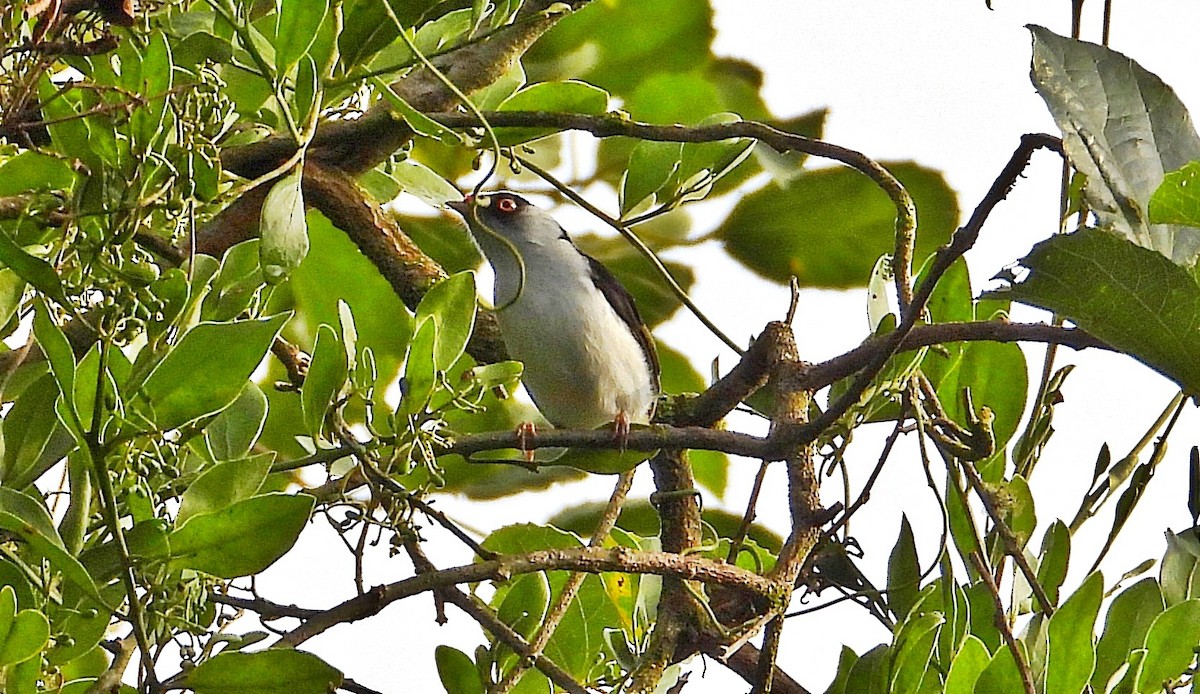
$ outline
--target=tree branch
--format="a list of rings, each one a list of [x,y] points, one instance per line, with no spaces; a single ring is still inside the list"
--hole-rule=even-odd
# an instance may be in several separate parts
[[[576,572],[570,575],[555,601],[548,611],[529,647],[529,653],[524,655],[491,691],[490,694],[506,694],[516,686],[524,672],[535,662],[535,658],[542,655],[562,620],[566,615],[588,573]],[[620,475],[604,511],[589,541],[589,547],[600,547],[615,525],[634,478],[635,470],[628,470]]]
[[[558,569],[593,573],[612,572],[651,574],[739,587],[754,594],[770,595],[778,589],[772,581],[746,570],[699,556],[685,556],[662,552],[633,551],[627,548],[600,548],[585,547],[575,549],[541,550],[418,575],[392,584],[377,586],[364,594],[350,599],[310,619],[277,642],[276,647],[294,647],[336,625],[356,621],[377,614],[390,603],[424,592],[455,584],[484,581],[505,581],[515,575]]]

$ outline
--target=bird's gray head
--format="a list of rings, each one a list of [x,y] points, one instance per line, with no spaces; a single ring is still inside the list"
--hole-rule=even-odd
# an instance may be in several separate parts
[[[546,212],[535,206],[520,196],[506,191],[473,197],[469,196],[461,201],[451,202],[446,204],[465,218],[472,233],[488,255],[492,255],[489,251],[494,245],[494,236],[499,236],[519,246],[524,244],[545,245],[565,237],[565,233],[559,224]]]

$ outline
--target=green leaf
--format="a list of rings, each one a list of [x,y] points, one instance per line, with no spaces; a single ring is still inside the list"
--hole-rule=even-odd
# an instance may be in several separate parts
[[[858,658],[857,654],[850,648],[843,645],[839,657],[837,672],[834,679],[825,691],[825,694],[846,694],[846,685],[853,665],[857,662]]]
[[[292,172],[279,179],[272,187],[263,204],[260,222],[260,261],[263,274],[269,283],[280,283],[303,261],[309,249],[309,241],[302,188],[303,168],[299,163]]]
[[[948,477],[946,488],[946,503],[948,522],[955,545],[962,556],[970,556],[971,553],[980,551],[980,539],[977,534],[978,522],[972,522],[974,518],[970,507],[965,503],[956,486],[954,480]],[[958,480],[957,487],[962,488],[963,484],[962,480]]]
[[[68,304],[61,279],[51,264],[28,253],[15,242],[7,233],[0,231],[0,263],[10,269],[30,285],[63,306]]]
[[[1146,635],[1145,645],[1146,653],[1137,682],[1137,692],[1144,694],[1156,693],[1164,690],[1164,683],[1180,681],[1196,657],[1195,650],[1200,641],[1200,600],[1188,600],[1169,607],[1155,618]]]
[[[856,171],[838,168],[818,170],[796,177],[786,188],[773,183],[744,197],[714,233],[732,256],[763,277],[782,283],[794,276],[806,287],[842,288],[866,285],[877,257],[894,249],[896,207],[872,181]],[[909,189],[918,209],[919,229],[914,259],[918,262],[948,240],[959,220],[956,196],[938,172],[909,163],[884,164]]]
[[[60,92],[60,87],[51,81],[48,72],[44,72],[38,83],[38,92],[43,118],[49,121],[47,128],[56,151],[68,157],[79,159],[94,175],[103,169],[103,162],[91,145],[88,128],[80,114],[83,108],[79,104],[78,92],[70,89]]]
[[[1037,579],[1052,603],[1051,607],[1057,606],[1059,590],[1066,576],[1070,556],[1071,538],[1069,530],[1061,520],[1056,520],[1047,530],[1043,538],[1040,557],[1037,568]],[[1047,606],[1038,605],[1034,610],[1045,611]]]
[[[436,371],[444,371],[450,368],[463,354],[474,325],[477,303],[473,272],[465,271],[448,277],[431,286],[417,307],[416,318],[418,325],[428,319],[437,324],[434,352],[434,367]]]
[[[533,84],[515,93],[499,105],[498,111],[528,111],[570,113],[597,115],[607,112],[609,95],[605,90],[574,79],[561,82],[544,82]],[[558,131],[552,128],[498,128],[495,133],[501,146],[511,146],[550,135]]]
[[[75,387],[73,395],[74,408],[85,427],[91,427],[96,403],[97,387],[100,377],[101,344],[96,341],[79,361],[75,374]],[[105,373],[103,377],[106,397],[114,397],[116,389],[110,374]]]
[[[973,694],[976,682],[988,664],[991,658],[985,645],[976,636],[968,635],[965,642],[953,659],[944,687],[944,694]]]
[[[1149,216],[1151,224],[1175,224],[1193,227],[1200,227],[1200,193],[1196,192],[1200,184],[1200,161],[1192,161],[1177,170],[1165,174],[1163,181],[1151,196],[1148,207]]]
[[[250,320],[225,323],[202,323],[189,330],[147,377],[139,395],[152,420],[163,430],[174,429],[203,416],[219,412],[234,402],[246,386],[248,380],[291,315],[287,313],[260,320]]]
[[[1101,691],[1112,676],[1127,660],[1129,654],[1142,646],[1152,623],[1165,610],[1165,603],[1157,582],[1152,578],[1146,578],[1120,592],[1113,600],[1109,607],[1105,622],[1105,627],[1096,648],[1096,666],[1090,681],[1094,690]]]
[[[1048,622],[1048,645],[1045,688],[1045,694],[1079,694],[1090,680],[1095,666],[1094,626],[1104,592],[1103,578],[1099,572],[1090,575],[1075,593],[1068,598]]]
[[[246,455],[253,447],[261,433],[268,414],[268,399],[256,383],[248,382],[235,401],[211,422],[205,428],[204,434],[209,453],[214,460],[221,461],[238,459]]]
[[[146,96],[149,101],[131,113],[130,124],[137,152],[151,152],[156,143],[160,142],[173,120],[167,108],[167,97],[173,81],[173,71],[170,45],[163,31],[151,31],[142,54],[137,56],[132,41],[122,45],[130,47],[130,52],[120,57],[130,59],[122,62],[122,84],[132,92]],[[108,131],[108,124],[100,119],[89,119],[87,123],[95,136],[98,130]]]
[[[549,608],[551,595],[549,582],[544,572],[535,572],[516,577],[509,582],[497,609],[497,617],[527,639],[531,638],[537,631]]]
[[[996,294],[1060,314],[1113,347],[1139,360],[1192,392],[1200,391],[1200,361],[1194,358],[1200,351],[1200,288],[1195,275],[1162,256],[1100,229],[1085,228],[1070,234],[1057,235],[1036,245],[1019,263],[1030,271],[1027,277]]]
[[[170,543],[174,566],[191,569],[228,579],[259,573],[268,567],[291,548],[307,521],[315,503],[312,496],[272,493],[236,502],[220,511],[193,516],[170,534]]]
[[[600,577],[588,576],[580,587],[578,595],[545,650],[547,656],[583,682],[598,660],[606,650],[606,643],[603,635],[605,628],[621,623],[622,617],[614,601],[622,598],[608,593]],[[583,546],[578,537],[551,527],[521,524],[501,528],[491,534],[483,543],[486,548],[504,554],[516,554],[543,549],[560,549]],[[552,595],[560,595],[569,572],[553,571],[546,574]],[[514,582],[497,585],[497,592],[492,604],[503,604]],[[537,601],[531,600],[522,607],[533,614]],[[532,585],[528,590],[537,591]]]
[[[30,609],[17,612],[16,594],[12,587],[6,585],[0,592],[0,668],[27,660],[33,657],[45,649],[49,642],[50,631],[48,619],[40,612]]]
[[[414,159],[405,159],[395,165],[391,173],[405,193],[411,194],[431,206],[441,208],[448,202],[462,199],[462,193],[451,183],[442,176]]]
[[[436,372],[434,357],[437,323],[428,319],[418,329],[411,342],[404,372],[406,389],[402,388],[402,396],[397,414],[413,415],[423,411],[428,403],[436,384]]]
[[[914,694],[921,690],[921,683],[929,667],[938,633],[945,622],[944,616],[938,612],[914,616],[903,624],[891,650],[893,655],[889,691],[898,694]]]
[[[66,160],[31,150],[25,150],[6,160],[0,166],[0,196],[11,196],[31,191],[70,190],[75,182],[76,175]]]
[[[964,426],[985,407],[991,410],[995,418],[991,426],[997,450],[1001,450],[1018,429],[1023,413],[1028,390],[1027,360],[1018,344],[982,342],[944,343],[941,350],[929,350],[921,361],[921,369],[935,386],[949,417]],[[935,322],[990,320],[996,312],[1009,307],[993,300],[975,301],[966,263],[959,261],[952,265],[937,284],[928,306]],[[969,387],[976,413],[966,412],[964,392]]]
[[[344,679],[342,673],[312,654],[290,649],[271,649],[252,653],[225,651],[199,664],[185,675],[183,685],[194,690],[198,694],[241,694],[245,692],[256,692],[264,694],[326,694],[338,688]]]
[[[845,689],[846,693],[883,694],[889,691],[889,669],[890,649],[884,645],[879,645],[859,657],[855,662],[846,681]]]
[[[653,196],[671,181],[682,162],[683,143],[639,141],[632,151],[619,189],[621,217],[625,218],[646,199]]]
[[[543,464],[558,466],[564,466],[595,474],[618,474],[631,469],[651,458],[657,451],[627,451],[592,449],[570,449]],[[641,425],[631,425],[635,431]]]
[[[54,412],[54,404],[59,395],[59,389],[52,373],[46,373],[27,387],[5,416],[3,424],[3,471],[0,475],[0,485],[21,490],[36,480],[52,464],[58,461],[42,461],[42,453],[50,443],[56,431],[65,433]]]
[[[1002,484],[1002,492],[1008,500],[1008,506],[1004,511],[1004,517],[1006,522],[1016,538],[1020,547],[1024,548],[1036,526],[1035,502],[1027,481],[1022,476],[1014,475],[1011,479]]]
[[[34,335],[45,356],[69,410],[74,413],[74,401],[68,394],[74,394],[74,382],[76,365],[74,353],[65,335],[52,316],[43,300],[39,297],[35,302],[35,312],[33,324]],[[63,422],[77,428],[80,420],[74,416],[71,421]]]
[[[154,518],[136,523],[132,528],[125,531],[125,543],[135,566],[141,566],[151,562],[158,563],[169,558],[168,531],[165,520]],[[116,540],[110,540],[101,545],[91,547],[83,552],[80,560],[98,583],[106,585],[105,592],[115,587],[121,588],[116,601],[117,605],[126,597],[123,593],[123,587],[111,582],[120,575],[126,564],[123,558],[123,553]]]
[[[206,470],[190,484],[182,496],[179,510],[176,519],[176,524],[182,524],[191,517],[215,512],[226,508],[237,502],[253,497],[260,489],[269,472],[275,457],[274,451],[241,459],[219,463]]]
[[[227,321],[236,318],[248,307],[253,297],[264,285],[260,262],[259,239],[253,239],[237,244],[226,251],[216,275],[212,280],[211,288],[203,300],[201,314],[204,319],[214,321]]]
[[[712,26],[713,11],[708,4],[679,0],[661,0],[638,7],[635,13],[618,4],[594,3],[579,11],[564,17],[531,48],[523,62],[535,81],[574,78],[584,79],[605,89],[626,95],[640,82],[663,73],[687,72],[707,63],[711,58],[710,45],[715,32]]]
[[[917,601],[921,572],[913,532],[906,515],[902,515],[902,519],[898,538],[889,557],[887,581],[888,591],[888,605],[897,620],[903,622]]]
[[[387,100],[393,109],[405,122],[415,132],[426,137],[432,138],[444,144],[452,145],[463,143],[463,137],[456,132],[439,123],[413,107],[398,94],[391,87],[386,81],[377,77],[371,80],[375,87],[377,92]]]
[[[343,5],[343,29],[338,39],[339,55],[343,72],[347,72],[351,67],[365,62],[378,51],[394,41],[399,36],[398,29],[388,16],[384,3],[379,0],[347,0]],[[386,0],[400,14],[405,6],[412,4],[406,0]]]
[[[333,328],[328,325],[320,325],[310,365],[301,390],[301,399],[304,418],[305,430],[315,439],[319,439],[325,420],[325,416],[345,382],[348,374],[346,349]]]
[[[719,499],[723,498],[727,487],[730,462],[728,455],[718,451],[702,450],[688,450],[687,454],[697,483],[703,488],[713,493]]]
[[[984,694],[1016,693],[1025,691],[1020,674],[1011,651],[1008,647],[1001,647],[994,652],[990,661],[976,679],[975,691]],[[1026,644],[1022,641],[1017,641],[1020,648],[1024,653]],[[1028,662],[1028,654],[1025,661]]]
[[[0,268],[0,325],[5,325],[10,321],[20,306],[27,284],[23,278],[9,268]]]
[[[1189,265],[1200,250],[1200,229],[1150,223],[1146,208],[1166,174],[1200,158],[1200,141],[1186,109],[1171,88],[1125,55],[1102,46],[1059,36],[1042,27],[1030,26],[1034,39],[1032,80],[1064,134],[1064,146],[1073,166],[1086,176],[1084,194],[1101,224],[1141,246],[1156,251],[1180,265]]]
[[[306,55],[301,58],[296,72],[295,83],[295,95],[290,105],[296,115],[298,121],[307,122],[312,114],[312,109],[320,107],[323,94],[321,90],[320,77],[316,63],[311,56]]]
[[[8,488],[0,487],[0,528],[9,531],[27,543],[33,551],[47,559],[53,567],[62,573],[65,579],[79,589],[90,599],[98,601],[98,593],[95,585],[88,573],[76,558],[67,553],[48,512],[42,504],[30,496]]]
[[[755,147],[755,140],[748,138],[733,138],[714,142],[684,143],[682,150],[682,160],[669,196],[674,197],[678,194],[684,194],[684,200],[703,198],[717,181],[731,171],[750,156]],[[705,116],[697,125],[715,125],[741,122],[742,118],[738,114],[720,112]]]
[[[443,686],[448,694],[484,694],[484,684],[475,664],[468,655],[452,647],[445,645],[440,645],[435,648],[435,661],[440,679]]]
[[[785,184],[803,172],[803,166],[809,155],[799,152],[790,152],[780,153],[769,147],[755,147],[754,154],[762,168],[776,180]],[[819,109],[790,118],[775,121],[771,124],[779,130],[815,139],[822,138],[828,113],[828,109]]]
[[[281,75],[289,71],[311,47],[328,9],[328,0],[278,0],[279,4],[274,44],[276,69]]]
[[[1167,548],[1160,566],[1160,579],[1163,597],[1168,606],[1193,598],[1200,597],[1200,536],[1195,529],[1189,529],[1178,533],[1166,532]]]
[[[463,271],[478,268],[484,259],[462,223],[445,215],[433,217],[398,216],[397,220],[401,229],[428,255],[449,273],[453,274]]]
[[[500,554],[520,554],[545,549],[569,549],[584,546],[578,536],[554,527],[529,523],[520,523],[501,527],[491,533],[482,544],[487,549]]]

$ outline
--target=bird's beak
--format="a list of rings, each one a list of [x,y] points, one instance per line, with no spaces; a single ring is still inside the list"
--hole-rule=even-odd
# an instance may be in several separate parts
[[[448,201],[446,204],[447,207],[457,212],[465,218],[469,218],[470,210],[474,202],[471,196],[469,195],[462,200],[458,201]]]

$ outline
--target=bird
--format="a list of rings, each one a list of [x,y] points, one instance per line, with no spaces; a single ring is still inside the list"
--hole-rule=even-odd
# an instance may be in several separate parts
[[[511,356],[524,364],[522,381],[537,408],[555,428],[592,429],[611,423],[617,440],[624,444],[632,423],[649,424],[660,389],[660,367],[653,337],[641,317],[632,296],[603,264],[581,251],[551,214],[514,193],[502,190],[446,203],[466,220],[471,235],[494,271],[494,303],[501,334]],[[537,435],[531,424],[524,424],[517,431],[523,450],[527,435]]]

